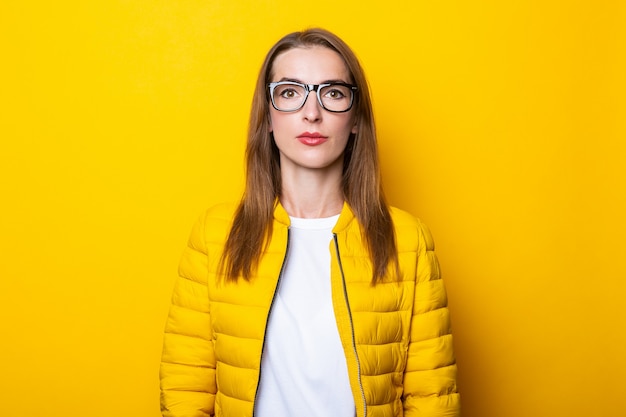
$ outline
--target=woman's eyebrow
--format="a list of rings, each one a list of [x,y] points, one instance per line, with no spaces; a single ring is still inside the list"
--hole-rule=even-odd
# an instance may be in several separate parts
[[[283,77],[277,82],[282,82],[286,81],[289,82],[293,82],[303,84],[307,84],[302,81],[298,79],[293,78]]]
[[[349,83],[344,80],[340,79],[328,79],[330,80],[325,80],[319,83],[320,84],[328,84],[343,83],[347,84]],[[279,80],[279,82],[287,81],[285,82],[293,82],[303,84],[309,84],[301,80],[294,78],[284,77]]]

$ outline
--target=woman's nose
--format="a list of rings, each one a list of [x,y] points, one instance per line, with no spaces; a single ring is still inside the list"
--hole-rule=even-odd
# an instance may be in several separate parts
[[[322,108],[318,101],[317,94],[312,90],[306,99],[306,100],[304,105],[302,109],[304,118],[310,122],[319,121],[321,118],[322,112]]]

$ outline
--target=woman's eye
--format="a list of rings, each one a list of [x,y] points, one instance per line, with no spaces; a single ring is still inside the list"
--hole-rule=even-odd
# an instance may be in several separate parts
[[[289,99],[294,98],[298,95],[297,94],[296,90],[292,89],[286,89],[282,91],[280,95],[283,98]]]
[[[337,89],[332,89],[328,91],[326,95],[330,98],[333,99],[340,99],[345,97],[346,96],[341,90]]]

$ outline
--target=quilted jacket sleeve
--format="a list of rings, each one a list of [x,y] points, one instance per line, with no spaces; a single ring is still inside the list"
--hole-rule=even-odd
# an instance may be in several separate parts
[[[428,230],[421,222],[418,227],[418,250],[415,292],[407,365],[405,370],[403,400],[405,417],[460,417],[460,398],[457,392],[456,379],[457,368],[454,354],[446,292],[440,276],[439,265],[434,252],[434,243]]]
[[[215,358],[213,350],[209,311],[207,277],[207,246],[205,240],[205,221],[201,218],[194,227],[179,265],[179,276],[175,285],[165,331],[162,358],[160,370],[161,402],[161,410],[164,417],[204,417],[213,415],[216,389],[215,376]]]

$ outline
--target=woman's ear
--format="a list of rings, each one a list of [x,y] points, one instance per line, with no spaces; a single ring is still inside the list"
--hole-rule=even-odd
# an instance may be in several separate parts
[[[358,133],[358,124],[359,123],[355,122],[352,128],[351,133],[354,134]]]

